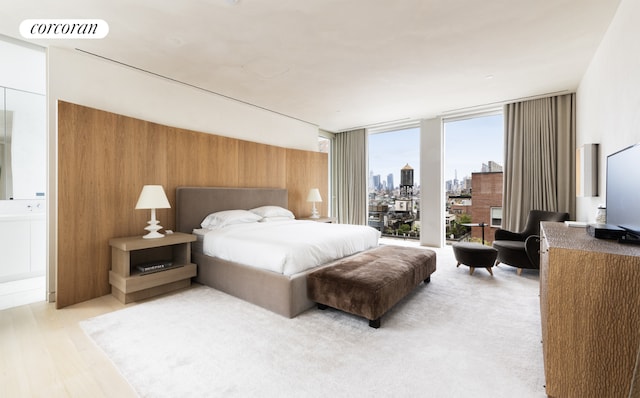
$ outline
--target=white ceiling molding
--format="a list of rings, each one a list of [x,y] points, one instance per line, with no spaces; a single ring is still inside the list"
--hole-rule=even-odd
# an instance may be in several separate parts
[[[376,125],[366,128],[368,133],[371,134],[385,133],[387,132],[396,131],[420,127],[420,120],[408,120],[400,122],[393,122],[385,124],[380,125]]]

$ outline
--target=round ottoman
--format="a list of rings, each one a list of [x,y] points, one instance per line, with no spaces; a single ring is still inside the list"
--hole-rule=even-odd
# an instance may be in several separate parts
[[[495,248],[477,243],[463,242],[459,242],[452,245],[455,257],[458,263],[457,268],[462,264],[470,267],[470,274],[471,276],[476,268],[485,268],[492,275],[493,275],[491,267],[494,265],[497,255],[497,251]]]

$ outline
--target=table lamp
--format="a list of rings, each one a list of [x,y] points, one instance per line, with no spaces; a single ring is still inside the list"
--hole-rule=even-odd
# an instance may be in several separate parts
[[[146,239],[161,238],[165,236],[157,231],[163,228],[156,218],[156,209],[169,208],[171,207],[163,188],[161,185],[145,185],[142,190],[137,203],[135,209],[151,209],[151,220],[147,222],[149,225],[144,229],[150,232],[142,237]]]
[[[315,203],[318,202],[322,202],[322,199],[318,188],[312,188],[309,192],[307,199],[308,202],[313,202],[312,214],[310,218],[314,218],[315,219],[319,218],[319,216]]]

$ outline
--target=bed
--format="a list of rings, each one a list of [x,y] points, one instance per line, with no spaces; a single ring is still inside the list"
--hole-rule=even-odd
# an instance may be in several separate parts
[[[285,272],[267,264],[258,264],[246,265],[239,262],[205,254],[204,233],[200,230],[202,221],[211,213],[227,210],[247,210],[269,205],[287,208],[288,194],[286,189],[254,188],[181,187],[176,189],[176,228],[178,232],[192,233],[197,232],[198,239],[192,246],[192,257],[198,268],[197,282],[217,289],[262,307],[286,317],[291,318],[312,307],[315,303],[307,298],[307,275],[313,271],[331,264],[333,260],[320,259],[321,263],[309,269],[298,270],[294,264],[285,267],[289,270]],[[377,245],[377,234],[374,245],[369,239],[365,244],[369,247]],[[363,232],[371,228],[362,226]],[[323,228],[331,228],[327,223]],[[339,228],[340,224],[332,227]]]

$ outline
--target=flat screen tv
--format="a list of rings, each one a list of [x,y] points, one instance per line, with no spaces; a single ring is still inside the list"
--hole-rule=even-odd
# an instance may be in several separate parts
[[[640,143],[626,148],[612,154],[607,157],[606,179],[606,219],[607,224],[617,226],[627,231],[629,240],[635,240],[640,239]]]

